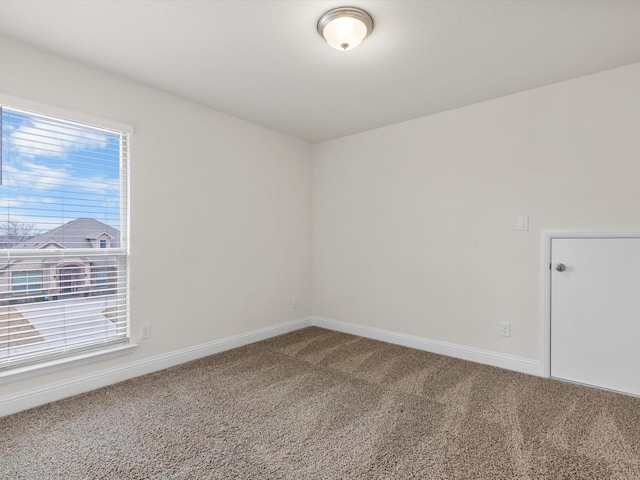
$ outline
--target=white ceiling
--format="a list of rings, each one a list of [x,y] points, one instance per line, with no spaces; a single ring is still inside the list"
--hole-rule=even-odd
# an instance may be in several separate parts
[[[50,51],[107,70],[290,135],[315,143],[640,61],[640,0],[462,1],[334,0],[88,1],[23,1],[5,0],[0,2],[0,33]],[[374,32],[355,51],[339,52],[330,48],[315,31],[318,18],[327,10],[344,5],[365,8],[374,19]]]

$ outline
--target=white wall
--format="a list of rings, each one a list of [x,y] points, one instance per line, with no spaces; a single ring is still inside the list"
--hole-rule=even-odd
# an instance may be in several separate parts
[[[240,334],[311,316],[311,147],[304,142],[103,72],[0,38],[1,75],[0,92],[133,124],[135,129],[131,146],[131,320],[133,341],[137,341],[140,323],[151,323],[152,339],[141,341],[134,354],[0,386],[5,396],[115,368]],[[299,309],[292,310],[292,298],[299,298]]]
[[[638,228],[640,224],[640,88],[639,64],[371,131],[314,146],[127,80],[0,38],[0,92],[133,124],[131,172],[132,302],[132,336],[136,342],[140,323],[151,323],[153,339],[141,341],[133,354],[2,385],[0,399],[11,397],[14,406],[31,391],[86,379],[207,343],[305,318],[311,315],[539,361],[539,230],[551,228]],[[530,231],[518,232],[514,225],[518,214],[530,215]],[[512,337],[498,337],[498,322],[511,321]],[[299,297],[300,309],[291,310],[292,298]]]
[[[640,63],[630,66],[371,131],[314,146],[314,314],[321,317],[528,359],[540,360],[540,229],[581,228],[640,228]],[[530,231],[516,231],[516,216],[530,215]],[[499,337],[498,324],[503,321],[511,322],[511,338]]]

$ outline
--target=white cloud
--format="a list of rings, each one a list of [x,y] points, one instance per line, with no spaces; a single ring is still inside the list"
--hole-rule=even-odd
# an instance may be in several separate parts
[[[37,189],[53,189],[59,186],[66,184],[69,177],[69,173],[61,169],[57,169],[31,162],[21,162],[18,164],[6,162],[4,165],[3,185],[16,188]]]
[[[107,136],[97,131],[73,126],[51,124],[42,121],[34,120],[28,125],[22,125],[9,134],[10,148],[14,149],[22,156],[32,158],[39,156],[56,157],[65,157],[71,149],[87,149],[106,148],[108,141]]]
[[[3,209],[22,207],[23,206],[23,202],[18,199],[6,198],[0,198],[0,208]]]

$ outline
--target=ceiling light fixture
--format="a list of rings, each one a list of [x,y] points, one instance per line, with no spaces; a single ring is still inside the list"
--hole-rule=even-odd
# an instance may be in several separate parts
[[[358,46],[364,38],[370,34],[373,28],[373,21],[371,16],[363,10],[352,7],[340,7],[326,12],[319,20],[317,24],[318,31],[331,47],[343,51],[350,50]]]

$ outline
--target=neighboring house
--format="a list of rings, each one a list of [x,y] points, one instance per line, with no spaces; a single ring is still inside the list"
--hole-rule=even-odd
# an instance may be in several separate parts
[[[115,257],[92,258],[75,255],[61,259],[57,256],[47,259],[41,256],[33,259],[27,258],[4,261],[0,266],[0,301],[10,298],[16,301],[38,301],[58,298],[62,296],[77,296],[101,295],[114,292],[117,272]],[[37,249],[64,249],[119,248],[120,233],[116,229],[97,220],[89,218],[79,218],[51,230],[33,237],[8,249],[9,253],[16,250]]]
[[[26,238],[16,239],[16,237],[12,235],[1,235],[0,238],[0,249],[3,249],[10,248],[31,238],[31,236],[30,236]]]

